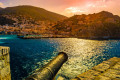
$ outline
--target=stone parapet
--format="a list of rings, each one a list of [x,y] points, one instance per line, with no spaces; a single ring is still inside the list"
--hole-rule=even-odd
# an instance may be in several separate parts
[[[11,80],[10,66],[10,58],[9,54],[10,48],[8,47],[0,46],[0,80]]]
[[[90,70],[88,70],[88,71],[83,73],[79,75],[74,79],[71,80],[120,80],[120,58],[114,57],[106,61],[104,61],[100,64],[94,67]]]

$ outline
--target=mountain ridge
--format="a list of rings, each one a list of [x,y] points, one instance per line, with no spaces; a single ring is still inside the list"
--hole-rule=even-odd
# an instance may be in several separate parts
[[[20,16],[34,19],[38,21],[38,20],[41,21],[46,21],[47,20],[53,22],[63,19],[68,18],[64,16],[50,11],[48,11],[42,8],[32,6],[28,5],[23,5],[21,6],[9,7],[1,9],[0,12],[1,15],[11,15],[13,17],[19,16],[20,14]]]
[[[110,38],[116,39],[120,38],[119,36],[120,34],[120,17],[117,15],[115,15],[107,11],[103,11],[98,13],[90,14],[86,15],[86,14],[79,15],[75,15],[71,17],[67,18],[68,17],[61,16],[64,17],[60,20],[61,19],[57,19],[62,15],[57,15],[58,18],[55,18],[53,12],[52,14],[53,16],[47,14],[51,14],[52,13],[41,8],[38,8],[30,6],[16,6],[18,7],[7,8],[0,11],[0,14],[4,14],[2,15],[0,15],[1,20],[0,21],[4,21],[4,22],[0,22],[0,24],[5,23],[2,25],[8,24],[9,25],[7,26],[1,26],[4,28],[0,30],[1,31],[8,32],[5,34],[20,34],[24,35],[28,34],[33,35],[41,35],[49,37],[71,37],[93,39],[112,39]],[[40,9],[41,11],[40,12],[38,11]],[[35,15],[34,13],[38,12]],[[41,14],[39,17],[38,13],[39,14]],[[9,22],[7,23],[6,22],[7,20]],[[44,12],[42,13],[39,13],[41,12]],[[9,26],[10,23],[11,26]],[[52,22],[50,21],[53,20]]]
[[[116,15],[114,15],[111,13],[106,11],[102,11],[102,12],[92,14],[84,15],[86,14],[79,15],[75,15],[62,21],[57,21],[59,22],[55,25],[53,26],[55,27],[57,32],[54,33],[58,33],[60,35],[64,33],[66,33],[70,35],[70,36],[84,38],[98,38],[96,39],[101,38],[118,38],[120,34],[120,17]]]

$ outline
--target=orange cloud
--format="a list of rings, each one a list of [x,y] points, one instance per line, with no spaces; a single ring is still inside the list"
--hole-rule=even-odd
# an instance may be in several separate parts
[[[82,13],[87,14],[99,12],[105,10],[107,10],[105,9],[109,6],[108,5],[107,3],[111,0],[88,0],[90,1],[86,0],[85,4],[81,6],[81,5],[72,6],[67,8],[65,8],[64,13],[67,14],[67,12],[69,17],[71,12],[71,16],[75,14],[84,14]]]
[[[4,8],[5,7],[3,3],[1,1],[0,3],[0,7]]]
[[[99,12],[105,10],[113,13],[118,14],[120,13],[120,8],[119,10],[120,4],[119,5],[120,1],[120,0],[1,0],[0,3],[1,1],[0,5],[1,7],[8,6],[26,5],[31,5],[43,8],[47,10],[55,12],[61,14],[68,16],[71,16],[75,14],[87,14]],[[4,6],[3,4],[4,2]]]

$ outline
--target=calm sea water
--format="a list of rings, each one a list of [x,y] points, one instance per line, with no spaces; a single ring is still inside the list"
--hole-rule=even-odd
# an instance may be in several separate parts
[[[73,38],[57,38],[39,39],[20,39],[18,38],[14,35],[3,35],[1,36],[0,37],[0,46],[9,46],[11,50],[10,52],[11,68],[12,80],[21,80],[27,76],[33,71],[38,68],[40,68],[47,63],[57,55],[59,51],[60,52],[63,51],[67,53],[69,57],[68,61],[64,64],[58,73],[58,76],[60,76],[64,77],[69,80],[69,79],[73,78],[78,75],[82,73],[100,63],[103,61],[108,59],[112,57],[120,57],[120,40],[105,40],[101,41],[95,40],[89,40]]]

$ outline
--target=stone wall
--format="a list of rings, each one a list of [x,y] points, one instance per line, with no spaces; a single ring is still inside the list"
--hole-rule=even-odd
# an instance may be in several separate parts
[[[120,58],[114,57],[106,61],[104,61],[100,64],[92,68],[92,69],[85,72],[79,75],[74,79],[71,80],[120,80]]]
[[[0,46],[0,80],[11,80],[10,66],[10,58],[9,53],[10,49],[11,48],[7,47]]]

